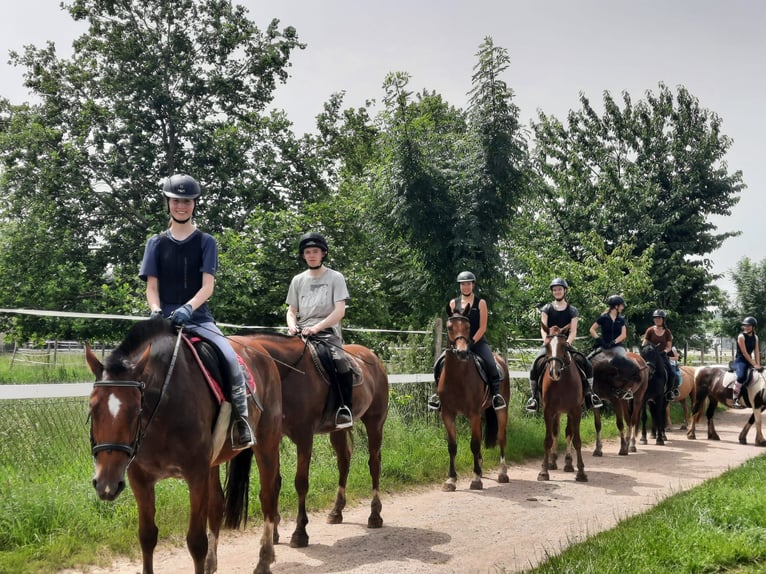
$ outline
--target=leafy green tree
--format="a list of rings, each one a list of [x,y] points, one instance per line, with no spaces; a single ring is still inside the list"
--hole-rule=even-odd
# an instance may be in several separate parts
[[[569,112],[566,124],[541,112],[533,127],[537,144],[535,155],[537,165],[547,184],[539,197],[551,234],[555,235],[574,261],[585,263],[587,254],[580,249],[580,232],[593,232],[602,238],[605,253],[610,254],[622,246],[631,245],[632,257],[638,257],[651,249],[653,293],[644,299],[629,302],[628,313],[640,329],[649,325],[652,308],[663,307],[672,312],[674,333],[683,336],[700,328],[709,296],[713,277],[707,256],[734,233],[717,233],[708,222],[708,215],[729,215],[743,186],[740,172],[729,173],[725,158],[732,141],[722,133],[721,118],[707,110],[682,86],[674,94],[661,83],[657,93],[647,92],[645,100],[634,104],[628,94],[624,92],[621,107],[608,92],[603,93],[603,114],[598,113],[584,95],[580,98],[582,110]]]

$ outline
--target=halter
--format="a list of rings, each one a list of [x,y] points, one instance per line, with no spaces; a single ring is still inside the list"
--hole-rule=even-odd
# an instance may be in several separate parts
[[[169,368],[160,391],[160,395],[146,425],[142,428],[141,422],[145,403],[145,383],[140,381],[122,381],[112,380],[98,381],[94,383],[94,388],[101,387],[120,387],[135,388],[139,390],[141,398],[141,407],[137,416],[135,436],[131,444],[121,443],[96,443],[94,439],[91,425],[90,437],[93,457],[100,452],[105,450],[109,451],[114,450],[125,452],[129,456],[128,467],[137,455],[140,444],[159,409],[168,383],[173,372],[179,351],[183,332],[182,326],[178,332],[174,349]]]

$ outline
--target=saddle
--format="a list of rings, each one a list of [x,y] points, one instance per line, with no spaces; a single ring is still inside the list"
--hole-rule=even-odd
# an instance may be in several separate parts
[[[336,411],[343,403],[340,393],[340,382],[335,364],[329,344],[321,339],[308,339],[307,346],[311,359],[317,371],[322,379],[329,387],[322,415],[322,425],[334,420]],[[362,384],[361,373],[351,357],[348,356],[349,364],[352,374],[352,387]]]
[[[183,334],[182,339],[190,350],[196,362],[200,368],[219,406],[227,399],[231,399],[230,385],[223,385],[224,360],[219,351],[210,343],[198,336],[187,337]],[[241,357],[237,353],[237,357],[241,370],[245,376],[246,384],[255,398],[255,379],[250,369]]]
[[[489,385],[489,382],[487,372],[487,367],[484,360],[478,355],[474,353],[469,353],[476,367],[477,371],[485,385]],[[435,362],[433,368],[435,381],[438,383],[445,359],[446,351],[445,349]],[[502,381],[504,377],[504,372],[499,363],[495,359],[495,363],[497,371],[500,376],[500,381]]]

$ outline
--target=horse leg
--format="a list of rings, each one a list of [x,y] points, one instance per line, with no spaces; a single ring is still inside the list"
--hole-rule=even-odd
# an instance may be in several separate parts
[[[544,413],[546,432],[544,442],[544,454],[541,471],[539,473],[537,479],[539,481],[549,481],[549,457],[555,438],[553,431],[555,420],[558,416],[557,414]]]
[[[626,414],[624,401],[621,399],[617,399],[613,404],[615,415],[615,419],[616,425],[620,434],[620,449],[618,454],[624,456],[628,456],[628,440],[626,439],[625,428],[625,422]]]
[[[690,410],[687,404],[687,399],[682,399],[681,404],[683,411],[683,421],[680,427],[680,430],[686,430],[690,422]],[[670,423],[670,416],[668,413],[668,420]],[[668,406],[668,412],[670,412],[670,406]]]
[[[577,459],[577,471],[575,479],[578,482],[588,482],[588,477],[584,470],[584,461],[582,455],[582,442],[580,433],[581,415],[582,411],[578,408],[571,411],[568,415],[567,433],[571,436],[571,441],[569,441],[575,450]]]
[[[447,435],[448,450],[449,456],[449,464],[448,479],[442,484],[442,491],[449,492],[454,492],[456,489],[457,475],[455,465],[455,458],[457,450],[456,428],[454,415],[447,415],[443,408],[442,413],[442,417],[445,427]]]
[[[720,438],[716,431],[714,423],[714,417],[716,408],[718,403],[717,399],[714,399],[711,394],[706,413],[708,425],[708,440],[720,440]]]
[[[259,493],[259,500],[264,521],[263,526],[263,531],[260,542],[259,560],[253,574],[267,574],[271,572],[270,565],[276,561],[274,544],[278,543],[279,536],[277,530],[280,519],[278,508],[278,502],[281,483],[281,476],[279,452],[281,437],[281,433],[273,430],[262,432],[259,427],[258,440],[254,449],[258,468],[260,488]]]
[[[642,445],[647,445],[647,432],[646,428],[647,424],[647,412],[648,404],[644,401],[641,408],[641,424],[642,428],[641,437],[639,441]],[[656,436],[656,431],[653,425],[652,432],[653,436]],[[653,424],[656,422],[653,419]]]
[[[186,538],[187,547],[193,559],[195,574],[205,574],[205,564],[208,553],[208,537],[207,533],[209,496],[209,482],[210,470],[205,463],[205,468],[197,472],[188,472],[186,478],[189,490],[190,506],[189,523]],[[195,474],[200,478],[189,478]]]
[[[482,421],[480,413],[471,417],[471,436],[470,445],[473,456],[474,464],[473,470],[474,475],[470,485],[470,490],[483,490],[482,478],[483,474],[482,469],[481,441],[482,437]]]
[[[593,411],[595,431],[596,435],[596,445],[592,456],[602,457],[603,455],[601,435],[601,431],[602,427],[600,409],[594,409]]]
[[[557,414],[553,420],[553,443],[550,451],[549,458],[549,470],[558,470],[557,462],[558,458],[558,447],[557,440],[559,435],[560,429],[560,414]]]
[[[663,404],[663,395],[659,396],[653,406],[652,418],[653,420],[653,426],[656,427],[656,437],[655,444],[661,446],[665,445],[665,438],[664,434],[665,430],[665,420],[664,418],[666,403]]]
[[[348,438],[348,432],[332,432],[330,435],[330,441],[336,454],[336,458],[339,475],[338,486],[334,505],[327,518],[326,522],[329,524],[340,524],[343,520],[343,516],[342,512],[346,504],[346,490],[351,458],[351,448]]]
[[[137,504],[138,518],[138,535],[141,548],[143,565],[142,574],[153,574],[153,554],[158,538],[158,528],[155,521],[156,512],[155,485],[154,479],[147,476],[134,465],[128,469],[130,486]]]
[[[313,437],[309,431],[301,436],[299,440],[295,440],[297,451],[297,467],[294,482],[295,489],[298,496],[298,513],[296,519],[296,527],[291,537],[290,546],[294,548],[300,548],[308,546],[309,538],[306,528],[309,521],[306,509],[306,497],[309,486],[309,468],[313,446]]]
[[[505,455],[507,426],[507,408],[501,411],[497,411],[498,421],[497,443],[498,443],[500,454],[500,468],[498,474],[498,483],[504,484],[509,483],[509,479]]]
[[[369,453],[368,464],[372,485],[372,489],[371,512],[368,518],[368,528],[380,528],[383,524],[383,520],[381,515],[382,505],[379,495],[379,484],[381,469],[383,432],[383,426],[385,419],[385,414],[374,421],[365,418],[364,420],[368,438],[368,449]]]
[[[217,553],[219,536],[224,509],[224,495],[220,478],[220,467],[216,466],[210,469],[209,478],[208,513],[208,549],[205,564],[205,573],[212,573],[216,572],[218,568]]]
[[[743,428],[739,435],[738,439],[741,444],[747,444],[747,435],[755,420],[754,412],[748,419],[743,427]]]
[[[574,469],[572,451],[573,447],[572,442],[573,438],[571,432],[571,426],[569,422],[569,414],[568,416],[568,421],[566,429],[566,439],[565,456],[565,460],[563,470],[565,472],[574,472]]]
[[[753,415],[755,419],[755,426],[756,430],[755,443],[756,446],[766,446],[766,441],[762,433],[762,412],[760,408],[753,408]]]

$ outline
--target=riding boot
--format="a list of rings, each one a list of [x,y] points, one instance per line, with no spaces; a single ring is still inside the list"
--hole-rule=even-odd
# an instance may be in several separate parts
[[[232,427],[231,432],[231,441],[233,450],[242,450],[253,446],[255,442],[253,434],[248,421],[248,415],[247,392],[244,378],[239,371],[233,378],[232,382],[231,397],[231,401],[234,408],[235,423]],[[234,429],[236,425],[237,435],[235,442]]]
[[[538,381],[535,379],[530,379],[529,384],[530,382],[531,397],[527,402],[525,406],[525,410],[532,413],[537,412],[539,406],[537,401],[538,387]]]
[[[343,429],[351,427],[353,423],[352,418],[352,405],[353,383],[353,372],[350,370],[344,373],[337,373],[340,389],[341,400],[342,404],[335,413],[335,423],[336,429]]]
[[[496,410],[501,410],[507,407],[507,404],[504,398],[500,393],[500,378],[493,378],[490,382],[490,387],[492,394],[492,407]]]
[[[741,389],[743,385],[742,383],[736,382],[733,388],[733,394],[732,399],[734,408],[740,409],[744,408],[739,402],[739,397]]]
[[[427,401],[428,410],[439,411],[441,406],[440,403],[440,398],[438,393],[434,393]]]
[[[593,388],[593,377],[589,377],[586,381],[585,390],[585,396],[586,406],[592,409],[599,409],[603,407],[603,403],[598,395],[594,393]]]

